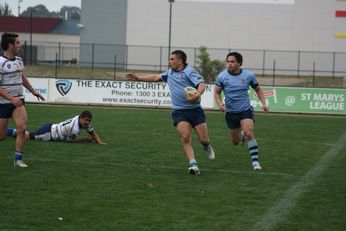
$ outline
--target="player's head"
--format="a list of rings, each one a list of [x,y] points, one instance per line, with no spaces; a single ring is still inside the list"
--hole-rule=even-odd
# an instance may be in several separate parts
[[[79,116],[79,124],[83,127],[85,128],[86,127],[91,123],[92,119],[92,113],[89,111],[83,111]]]
[[[226,60],[227,69],[233,74],[237,74],[240,73],[241,69],[242,62],[243,60],[241,54],[240,54],[237,52],[231,52],[227,55]]]
[[[8,49],[11,43],[14,47],[17,41],[18,43],[18,39],[17,38],[19,37],[18,34],[10,33],[3,33],[1,37],[1,46],[3,51],[9,50]]]
[[[91,119],[92,119],[92,113],[89,111],[83,111],[82,113],[81,111],[80,118],[84,118],[87,117]]]
[[[173,55],[176,55],[177,58],[181,60],[184,65],[186,65],[187,57],[186,53],[181,50],[176,50],[170,53]]]
[[[187,64],[186,62],[187,58],[186,54],[181,50],[176,50],[172,52],[171,53],[169,63],[171,69],[177,71],[184,69]]]
[[[230,61],[229,60],[229,57],[234,57],[237,62],[239,65],[240,66],[242,66],[243,60],[243,58],[241,54],[237,52],[232,52],[228,53],[228,54],[226,58],[226,62]]]

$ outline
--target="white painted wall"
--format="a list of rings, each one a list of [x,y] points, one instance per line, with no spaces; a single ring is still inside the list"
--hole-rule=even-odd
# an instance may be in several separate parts
[[[294,5],[238,3],[174,2],[172,14],[172,47],[197,47],[204,45],[211,48],[289,50],[346,52],[346,39],[334,37],[336,32],[346,32],[346,18],[335,18],[335,10],[346,10],[346,1],[328,0],[296,0]],[[127,31],[127,45],[139,45],[168,46],[169,16],[169,0],[128,0]]]

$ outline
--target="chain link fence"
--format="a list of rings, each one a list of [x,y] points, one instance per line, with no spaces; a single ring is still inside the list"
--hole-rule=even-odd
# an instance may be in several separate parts
[[[39,42],[33,42],[32,48],[29,42],[25,41],[20,55],[23,59],[27,68],[26,74],[29,76],[42,77],[67,78],[96,79],[104,79],[123,80],[126,72],[131,71],[160,73],[168,68],[168,59],[169,55],[168,48],[163,46],[139,46],[104,44],[47,43]],[[239,51],[244,57],[243,67],[254,72],[261,81],[262,84],[277,86],[320,87],[346,88],[346,52],[340,52],[287,51],[283,50],[272,50],[226,49],[216,49],[208,48],[207,51],[211,60],[224,60],[228,52],[233,51]],[[188,62],[192,67],[197,67],[197,59],[199,48],[183,47],[171,47],[171,51],[177,49],[181,49],[185,51],[188,57]]]

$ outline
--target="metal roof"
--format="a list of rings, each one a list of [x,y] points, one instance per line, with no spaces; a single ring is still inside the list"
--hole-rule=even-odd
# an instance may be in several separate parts
[[[54,34],[79,35],[80,33],[79,29],[76,25],[80,22],[77,20],[64,20],[60,18],[27,17],[2,16],[0,16],[0,31],[7,32],[24,33],[28,33],[32,32],[33,33]]]

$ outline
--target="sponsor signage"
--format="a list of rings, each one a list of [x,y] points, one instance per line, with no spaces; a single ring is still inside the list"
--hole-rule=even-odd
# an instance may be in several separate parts
[[[167,84],[163,82],[154,83],[148,82],[120,81],[98,80],[80,80],[56,79],[28,78],[32,84],[46,99],[48,103],[100,104],[101,105],[154,107],[155,108],[167,108],[171,107],[171,101],[169,89]],[[341,114],[346,114],[345,105],[346,89],[297,88],[289,87],[268,87],[262,86],[270,111],[275,112],[312,113]],[[218,110],[217,106],[214,99],[214,84],[207,84],[205,92],[202,96],[202,107],[206,109],[211,109]],[[249,92],[251,104],[256,111],[261,111],[261,103],[254,91],[250,88]],[[36,98],[28,91],[24,90],[25,96],[27,102],[38,102]]]
[[[137,106],[160,107],[171,107],[171,99],[169,89],[167,84],[163,82],[156,83],[148,82],[120,81],[98,80],[59,80],[51,79],[49,84],[50,88],[50,92],[49,99],[51,102],[66,103],[104,104],[107,105],[128,105]],[[213,90],[211,86],[207,86],[205,93],[202,97],[202,106],[208,108],[213,108]]]
[[[331,89],[309,88],[299,88],[277,87],[262,87],[268,104],[271,111],[282,112],[316,113],[346,114],[345,105],[346,89]],[[251,88],[250,95],[251,103],[255,110],[261,110],[261,105],[260,101],[254,91]]]

